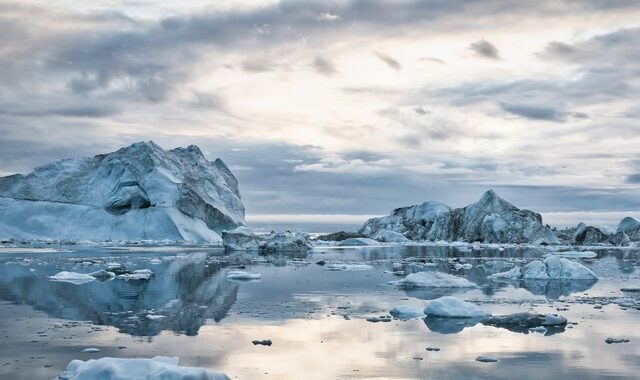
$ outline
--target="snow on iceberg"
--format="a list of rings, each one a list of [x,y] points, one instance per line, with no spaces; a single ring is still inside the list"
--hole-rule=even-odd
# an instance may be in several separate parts
[[[192,367],[182,367],[178,365],[179,361],[178,357],[163,357],[157,356],[150,359],[142,358],[113,358],[107,357],[85,361],[73,360],[68,364],[65,370],[58,375],[57,380],[93,380],[97,379],[106,380],[189,380],[193,379],[206,380],[229,380],[229,377],[224,374],[202,368]]]
[[[408,275],[403,279],[396,281],[390,281],[389,284],[396,285],[401,287],[410,288],[422,287],[433,288],[477,288],[476,284],[471,282],[464,278],[441,272],[418,272],[416,273],[412,273]]]
[[[515,267],[508,271],[491,275],[489,278],[498,279],[502,279],[519,280],[523,279],[538,280],[598,280],[596,274],[590,269],[577,262],[555,256],[549,256],[543,261],[535,260],[527,264],[523,267]]]
[[[257,273],[253,273],[237,270],[227,272],[226,279],[232,281],[252,282],[256,282],[261,281],[261,274]]]
[[[444,296],[428,303],[423,313],[430,317],[441,317],[464,318],[477,318],[489,316],[492,314],[471,303],[462,300],[456,297],[448,296]]]
[[[236,179],[221,160],[208,161],[197,146],[165,150],[152,142],[140,142],[111,153],[89,157],[61,160],[36,169],[28,175],[14,175],[0,178],[0,235],[26,239],[115,240],[164,240],[221,243],[220,233],[244,224],[244,207],[241,201]]]
[[[66,271],[62,271],[49,277],[50,280],[60,282],[65,282],[77,285],[79,285],[94,281],[97,279],[89,274],[85,274],[73,272]]]

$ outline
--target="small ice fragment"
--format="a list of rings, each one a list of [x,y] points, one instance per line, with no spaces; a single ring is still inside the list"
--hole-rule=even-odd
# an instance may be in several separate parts
[[[481,362],[496,362],[499,360],[489,356],[485,356],[481,355],[476,358],[476,361]]]
[[[604,341],[608,344],[625,343],[629,342],[629,339],[619,338],[613,338],[609,337]]]
[[[226,278],[227,280],[236,281],[247,281],[245,282],[260,281],[261,279],[261,274],[257,273],[252,273],[244,271],[234,270],[227,273]]]

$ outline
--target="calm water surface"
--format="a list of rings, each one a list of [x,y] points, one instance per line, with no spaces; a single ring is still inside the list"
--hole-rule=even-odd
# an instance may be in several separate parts
[[[208,367],[240,379],[582,379],[638,379],[640,375],[640,311],[633,306],[620,307],[617,303],[624,296],[629,305],[639,305],[640,293],[624,293],[619,288],[640,285],[640,258],[636,251],[599,251],[596,259],[578,259],[601,277],[597,282],[554,282],[500,283],[487,280],[487,276],[542,257],[547,251],[529,249],[475,250],[440,247],[387,247],[342,249],[326,248],[300,255],[225,254],[224,250],[173,247],[117,248],[59,247],[67,252],[50,252],[34,249],[15,251],[0,249],[0,379],[53,379],[72,360],[104,357],[151,357],[156,355],[179,356],[182,365]],[[561,314],[576,324],[547,335],[484,326],[473,320],[433,319],[393,320],[387,323],[370,323],[365,318],[387,314],[392,307],[400,305],[424,306],[431,299],[451,294],[476,303],[495,314],[529,311]],[[407,273],[428,270],[448,272],[477,283],[480,288],[467,290],[402,290],[387,283],[403,277],[393,270]],[[155,275],[148,281],[126,281],[121,279],[77,285],[50,281],[47,277],[63,270],[86,273],[105,268],[110,263],[120,263],[129,269],[151,269]],[[366,271],[328,271],[316,261],[366,263],[374,267]],[[239,269],[262,274],[261,282],[242,283],[225,280],[226,272]],[[629,338],[629,344],[605,344],[606,337]],[[490,355],[500,360],[496,363],[475,362],[477,355]],[[253,339],[272,339],[273,346],[253,346]],[[99,353],[81,353],[87,346],[101,349]],[[456,264],[473,264],[471,269],[456,269]],[[439,347],[439,352],[427,352],[426,347]]]

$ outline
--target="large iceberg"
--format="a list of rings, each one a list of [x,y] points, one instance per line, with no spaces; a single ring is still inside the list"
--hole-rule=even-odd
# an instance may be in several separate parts
[[[560,244],[550,227],[542,224],[541,215],[532,211],[517,208],[497,195],[493,190],[488,190],[477,202],[463,208],[453,209],[439,202],[426,202],[419,205],[396,209],[388,216],[368,220],[359,232],[365,236],[374,238],[385,230],[395,231],[412,240],[451,241],[494,243]]]
[[[139,142],[111,153],[90,157],[61,160],[36,169],[28,175],[18,174],[0,178],[0,236],[28,239],[115,240],[133,240],[137,239],[209,242],[220,242],[220,232],[244,225],[244,207],[241,201],[237,180],[221,160],[208,161],[197,146],[165,150],[152,142]]]

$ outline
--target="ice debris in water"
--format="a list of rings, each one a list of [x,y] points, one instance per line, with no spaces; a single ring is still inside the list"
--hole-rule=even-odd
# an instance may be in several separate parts
[[[389,284],[408,288],[419,287],[442,288],[477,288],[476,284],[471,282],[464,278],[441,272],[418,272],[416,273],[412,273],[408,275],[403,279],[396,281],[390,281]]]
[[[339,242],[340,247],[341,246],[372,246],[379,245],[379,242],[373,239],[367,238],[349,238]]]
[[[236,281],[246,281],[244,282],[260,281],[261,279],[261,274],[257,273],[252,273],[244,271],[236,270],[234,270],[227,273],[226,278],[227,280]]]
[[[117,278],[128,280],[148,280],[153,276],[153,272],[151,270],[147,269],[139,269],[137,270],[133,270],[133,271],[129,273],[125,273],[117,276]]]
[[[489,356],[485,356],[481,355],[476,358],[476,361],[481,362],[485,362],[487,363],[492,362],[496,362],[499,360],[497,359]]]
[[[325,270],[334,271],[362,271],[374,269],[371,265],[363,264],[356,264],[336,263],[331,263],[324,266]]]
[[[100,349],[91,347],[90,348],[86,348],[81,351],[84,353],[96,353],[100,351]]]
[[[52,276],[49,276],[49,279],[53,281],[70,283],[75,285],[79,285],[94,281],[97,279],[89,274],[85,274],[73,272],[66,271],[62,271]]]
[[[413,306],[405,305],[401,305],[395,307],[390,310],[389,314],[397,319],[406,320],[424,316],[422,308]]]
[[[492,314],[473,304],[452,296],[445,296],[432,301],[428,304],[424,310],[424,314],[430,317],[442,317],[465,318],[477,318],[489,316]]]
[[[609,337],[604,341],[608,344],[626,343],[629,342],[629,339],[619,338],[613,338]]]
[[[191,379],[208,380],[230,380],[225,374],[196,367],[182,367],[178,365],[179,361],[178,357],[163,357],[157,356],[150,359],[144,358],[113,358],[107,357],[85,361],[77,360],[72,360],[63,372],[58,375],[57,380],[93,380],[97,379],[106,380],[187,380]]]

